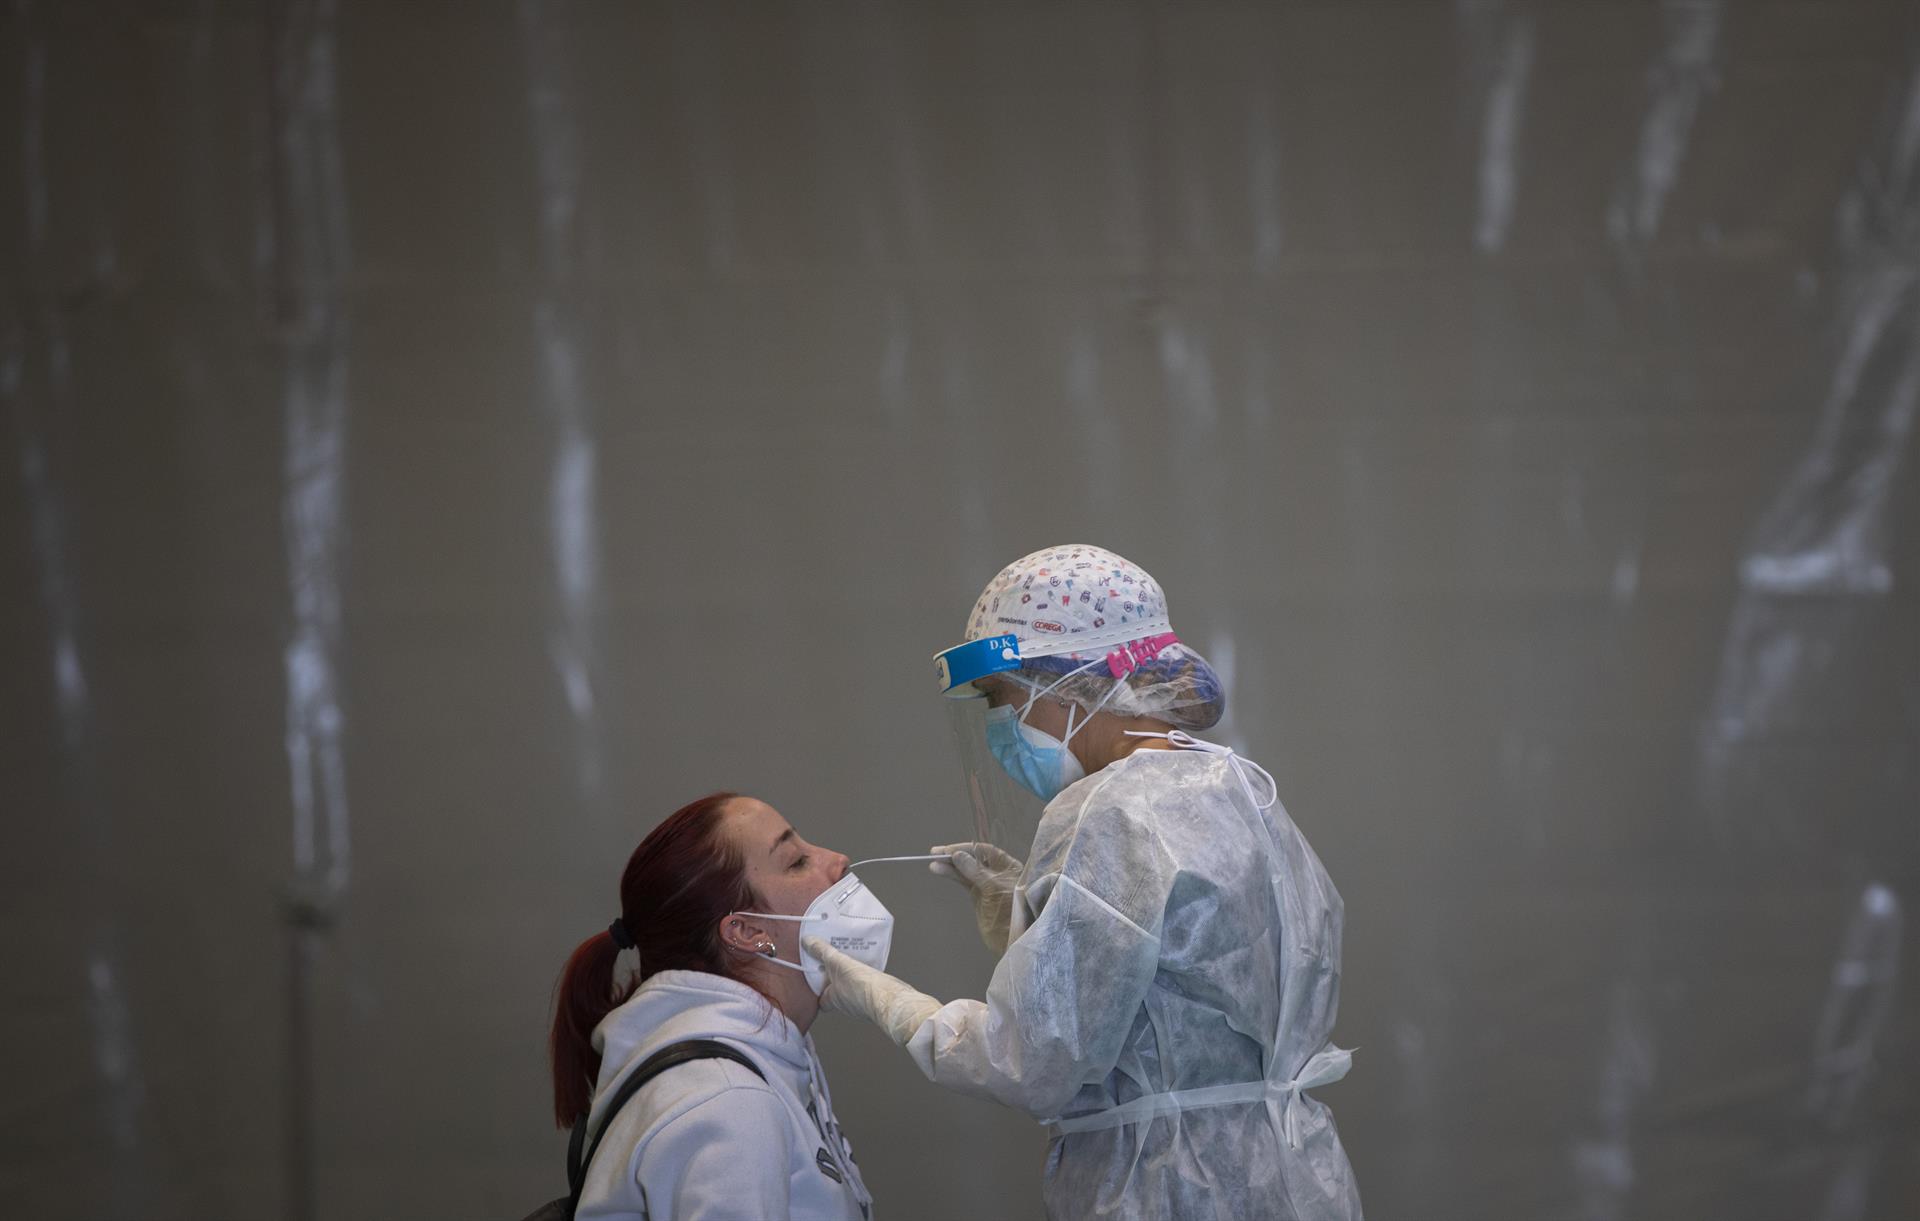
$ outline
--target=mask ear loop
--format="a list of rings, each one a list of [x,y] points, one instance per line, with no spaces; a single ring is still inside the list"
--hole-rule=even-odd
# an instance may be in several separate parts
[[[1118,692],[1125,679],[1117,679],[1092,710],[1084,712],[1078,726],[1075,725],[1075,713],[1081,711],[1076,703],[1068,701],[1068,721],[1062,744],[1070,743],[1073,737],[1087,726]],[[1049,695],[1067,681],[1100,664],[1105,659],[1095,658],[1062,676],[1046,688],[1036,690],[1029,680],[1016,677],[1029,690],[1029,696],[1018,718],[1024,724],[1035,702]]]
[[[755,918],[804,924],[809,921],[824,919],[825,915],[817,916],[802,915],[794,916],[771,913],[740,911],[729,914],[733,916],[751,916]],[[804,972],[805,968],[802,964],[777,957],[777,950],[773,952],[758,949],[755,953],[765,961],[776,963],[793,970]]]
[[[1093,709],[1086,713],[1078,728],[1074,728],[1072,713],[1076,705],[1069,705],[1068,731],[1062,743],[1068,743],[1079,729],[1084,729],[1098,713],[1099,714],[1118,691],[1123,680],[1117,680],[1114,684]]]
[[[1049,695],[1067,681],[1101,663],[1105,659],[1095,658],[1068,672],[1043,689],[1037,689],[1037,685],[1019,675],[1011,676],[1029,690],[1029,696],[1019,715],[1018,719],[1024,723],[1035,702]],[[1072,731],[1072,711],[1076,706],[1069,703],[1069,737]],[[1109,699],[1113,693],[1110,689],[1108,696]]]
[[[1036,685],[1021,677],[1015,675],[1015,681],[1019,682],[1027,692],[1027,696],[1019,711],[1016,719],[1021,723],[1025,723],[1032,708],[1041,695]]]

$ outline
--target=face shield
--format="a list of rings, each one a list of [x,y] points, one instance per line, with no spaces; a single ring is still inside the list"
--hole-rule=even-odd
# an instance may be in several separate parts
[[[965,807],[972,821],[963,839],[990,844],[1015,857],[1024,857],[1033,840],[1044,806],[1040,799],[1015,781],[995,758],[988,744],[987,716],[991,702],[985,694],[975,691],[947,697],[944,702],[955,754],[961,765]]]
[[[1015,863],[1000,866],[1015,875],[1033,841],[1045,805],[1033,794],[1016,782],[997,761],[988,745],[987,717],[992,704],[1007,701],[1002,697],[990,698],[975,681],[1020,668],[1018,639],[1011,635],[979,639],[937,655],[935,662],[954,751],[962,770],[961,780],[970,824],[955,839],[988,845],[999,851],[975,854],[986,864],[1001,860],[1001,853]]]
[[[1066,748],[1077,730],[1102,711],[1111,710],[1125,717],[1150,717],[1180,728],[1205,728],[1217,721],[1224,703],[1219,681],[1204,659],[1181,643],[1161,621],[1025,645],[1012,633],[975,639],[935,655],[935,666],[973,823],[968,839],[993,846],[1017,861],[1030,847],[1046,804],[1035,792],[1054,793],[1084,774]],[[1012,722],[1034,698],[1050,698],[1070,707],[1065,739],[1045,738],[1037,753],[1027,733],[1028,744],[1012,751],[1016,762],[1003,766],[993,751],[990,717]],[[1025,785],[1009,774],[1006,766],[1018,766],[1028,779]],[[998,724],[1003,740],[1013,726]]]

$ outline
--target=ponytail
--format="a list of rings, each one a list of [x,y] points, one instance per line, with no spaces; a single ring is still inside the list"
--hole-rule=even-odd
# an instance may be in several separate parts
[[[619,949],[608,932],[602,930],[581,943],[570,956],[555,989],[554,1018],[550,1035],[550,1044],[556,1124],[564,1130],[589,1111],[599,1072],[601,1056],[592,1043],[593,1032],[610,1011],[628,999],[638,982],[630,983],[616,995],[614,973]]]
[[[662,970],[691,970],[738,978],[717,935],[717,925],[730,912],[757,908],[740,852],[720,834],[722,813],[736,794],[721,792],[704,797],[675,812],[645,837],[629,860],[620,885],[620,915],[639,953],[639,970],[622,986],[614,978],[620,950],[607,930],[595,934],[573,950],[556,985],[549,1045],[556,1124],[564,1130],[590,1111],[603,1058],[592,1042],[594,1030],[650,976]]]

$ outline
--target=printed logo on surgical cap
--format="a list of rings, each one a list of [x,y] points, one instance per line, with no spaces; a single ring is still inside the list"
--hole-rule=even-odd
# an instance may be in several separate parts
[[[1034,620],[1030,626],[1036,632],[1042,632],[1052,634],[1060,634],[1066,631],[1065,626],[1057,622],[1042,620]]]

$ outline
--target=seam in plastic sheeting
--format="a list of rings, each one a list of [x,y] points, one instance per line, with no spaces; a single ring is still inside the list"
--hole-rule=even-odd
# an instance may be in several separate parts
[[[286,689],[284,744],[289,770],[292,876],[289,898],[285,1106],[286,1206],[294,1221],[311,1221],[318,1209],[317,1094],[314,973],[325,931],[338,916],[351,878],[348,794],[339,672],[344,642],[341,603],[350,336],[344,284],[351,262],[339,128],[336,64],[338,15],[333,0],[287,0],[270,8],[267,29],[270,82],[264,205],[257,214],[256,250],[269,283],[281,342],[282,479],[282,533],[286,562],[289,638],[282,655]]]
[[[1659,59],[1648,70],[1649,107],[1641,130],[1632,179],[1617,193],[1608,213],[1608,231],[1622,251],[1633,251],[1657,237],[1666,203],[1680,175],[1694,127],[1707,95],[1717,87],[1722,8],[1718,0],[1664,0],[1660,8],[1665,39]]]
[[[1574,1181],[1581,1204],[1579,1215],[1592,1221],[1614,1221],[1627,1215],[1637,1177],[1633,1149],[1633,1123],[1639,1104],[1654,1084],[1657,1056],[1654,1030],[1646,1011],[1646,1001],[1637,971],[1615,982],[1609,1004],[1606,1036],[1594,1096],[1594,1128],[1588,1135],[1574,1138],[1570,1151]]]
[[[1882,882],[1869,882],[1863,889],[1845,933],[1816,1030],[1807,1106],[1829,1129],[1841,1133],[1847,1142],[1822,1203],[1821,1221],[1857,1221],[1866,1216],[1885,1143],[1884,1134],[1858,1128],[1861,1093],[1881,1068],[1878,1048],[1898,992],[1904,924],[1903,907],[1894,891]]]
[[[1840,205],[1838,221],[1840,344],[1812,440],[1762,514],[1739,567],[1739,587],[1699,752],[1698,783],[1711,811],[1723,812],[1737,748],[1785,718],[1801,685],[1824,674],[1860,605],[1882,602],[1893,586],[1886,554],[1888,511],[1920,403],[1920,346],[1913,342],[1920,317],[1920,185],[1915,152],[1920,149],[1920,65],[1913,66],[1892,141]],[[1788,612],[1802,598],[1821,595],[1844,599],[1827,632],[1808,634]]]
[[[561,31],[542,0],[523,0],[518,13],[528,50],[527,99],[538,193],[537,290],[534,315],[542,409],[551,422],[554,440],[547,495],[556,605],[547,646],[574,722],[577,785],[582,799],[595,809],[604,787],[601,715],[594,682],[605,652],[598,632],[601,551],[597,511],[597,459],[591,402],[581,383],[583,310],[577,252],[583,240],[581,137],[569,97],[569,73]]]
[[[1535,53],[1535,24],[1530,14],[1513,14],[1500,0],[1460,0],[1457,10],[1470,46],[1468,63],[1474,80],[1486,79],[1481,106],[1474,246],[1484,254],[1501,251],[1516,214],[1520,181],[1520,139]]]
[[[343,503],[348,418],[349,330],[342,284],[350,259],[345,193],[338,139],[334,63],[337,15],[332,0],[295,1],[283,7],[274,47],[271,205],[262,212],[262,249],[270,252],[283,346],[282,410],[284,427],[282,525],[287,557],[290,638],[283,655],[287,688],[286,739],[293,821],[292,851],[296,885],[310,902],[332,903],[344,893],[351,871],[342,710],[337,675],[342,644],[340,558],[345,542]]]
[[[1808,1108],[1833,1129],[1848,1127],[1857,1114],[1860,1094],[1875,1072],[1878,1041],[1892,1008],[1900,975],[1904,922],[1903,906],[1892,888],[1875,881],[1864,886],[1841,943],[1815,1035],[1813,1074],[1808,1093]]]
[[[49,634],[50,676],[59,731],[61,797],[65,809],[83,828],[84,861],[93,870],[107,869],[114,840],[111,810],[96,789],[92,700],[71,573],[65,497],[55,470],[53,428],[72,411],[71,357],[62,310],[47,298],[43,273],[52,215],[47,140],[48,46],[30,5],[20,4],[14,18],[26,32],[21,44],[22,118],[21,146],[26,240],[25,318],[16,322],[0,351],[0,398],[8,402],[18,445],[32,552],[38,572],[40,601]],[[83,993],[92,1070],[100,1086],[101,1128],[112,1153],[104,1175],[111,1204],[120,1215],[135,1215],[148,1195],[143,1114],[148,1089],[134,1034],[133,1007],[126,993],[122,928],[110,894],[96,899],[86,935],[85,975],[69,981]],[[30,375],[35,352],[41,356],[40,376]]]

